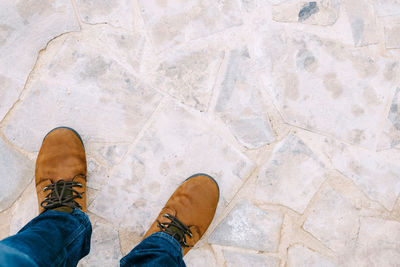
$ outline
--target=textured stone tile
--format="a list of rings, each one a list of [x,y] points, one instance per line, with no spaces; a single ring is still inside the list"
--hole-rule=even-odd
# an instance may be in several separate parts
[[[396,90],[389,112],[378,146],[378,150],[382,150],[394,148],[398,148],[400,143],[400,87],[396,89]],[[394,68],[398,68],[398,64],[391,66]]]
[[[105,183],[107,182],[108,176],[108,172],[106,168],[100,163],[98,162],[93,158],[87,155],[87,186],[93,189],[100,190]]]
[[[205,266],[216,267],[218,266],[214,255],[210,248],[207,246],[203,246],[199,248],[194,248],[190,250],[188,254],[184,257],[184,260],[187,266],[200,267]]]
[[[234,251],[226,249],[223,252],[227,267],[244,266],[252,266],[277,267],[279,266],[280,260],[277,258],[270,256],[266,256],[261,254],[251,253],[246,253]]]
[[[373,2],[375,10],[376,15],[384,17],[387,16],[392,16],[399,15],[400,13],[400,1],[398,0],[374,0]]]
[[[311,250],[300,245],[294,245],[289,248],[288,253],[288,267],[317,267],[321,266],[326,267],[339,267],[332,260],[318,253]]]
[[[284,3],[280,5],[276,5],[272,6],[272,16],[275,21],[282,22],[297,22],[306,24],[319,25],[323,26],[332,25],[335,23],[339,16],[340,6],[340,0],[329,0],[327,1],[319,0],[317,1],[312,1],[310,2],[304,1]]]
[[[0,175],[2,183],[0,187],[0,212],[10,207],[14,201],[18,198],[27,186],[34,175],[34,164],[29,160],[9,146],[8,144],[4,142],[0,136]]]
[[[99,191],[99,190],[94,189],[90,187],[87,187],[87,193],[86,191],[87,197],[87,205],[89,205],[93,202],[97,195]]]
[[[225,206],[232,198],[254,167],[250,160],[221,139],[204,120],[200,118],[199,113],[186,111],[183,107],[171,101],[166,101],[155,119],[134,148],[129,152],[121,163],[110,176],[109,181],[89,208],[89,210],[97,215],[129,228],[134,232],[141,234],[149,227],[165,203],[182,181],[193,174],[201,172],[207,173],[216,179],[221,190],[220,205]]]
[[[124,256],[128,254],[132,249],[142,241],[142,236],[141,236],[136,233],[129,231],[129,229],[121,228],[120,228],[118,232],[119,234],[119,240],[121,248],[122,255]]]
[[[398,266],[400,259],[400,223],[396,221],[391,221],[375,218],[361,218],[360,225],[359,237],[357,241],[357,245],[355,261],[353,266],[368,266],[372,267],[385,266]]]
[[[339,151],[333,155],[332,160],[334,167],[347,177],[353,180],[355,184],[361,188],[368,197],[380,203],[389,210],[392,210],[400,191],[400,165],[396,165],[390,162],[383,156],[379,156],[373,153],[362,150],[358,150],[348,147],[342,151]]]
[[[253,11],[257,9],[263,8],[267,8],[271,6],[272,5],[277,5],[282,4],[286,2],[288,2],[291,0],[241,0],[242,4],[242,7],[245,11],[249,12]]]
[[[397,85],[396,78],[398,74],[398,68],[391,69],[387,67],[396,62],[381,57],[376,49],[364,48],[355,49],[330,40],[322,39],[316,36],[298,32],[289,34],[282,29],[277,28],[264,31],[258,34],[264,39],[258,45],[257,51],[264,51],[257,55],[266,62],[270,70],[264,77],[266,87],[275,101],[285,120],[291,124],[317,132],[322,132],[347,142],[371,148],[376,146],[381,121],[386,111],[386,103]]]
[[[224,56],[224,52],[219,48],[211,47],[190,48],[186,47],[182,49],[165,52],[161,55],[162,61],[157,68],[155,78],[155,86],[160,89],[167,92],[186,105],[194,107],[201,111],[206,111],[211,98],[216,77],[218,71],[222,60]]]
[[[73,9],[70,1],[55,0],[57,1],[43,0],[34,1],[28,0],[15,1],[13,0],[4,0],[0,2],[0,15],[1,19],[0,26],[0,89],[0,121],[18,98],[23,89],[26,80],[35,63],[39,50],[45,48],[46,44],[53,38],[65,32],[80,30],[73,13]]]
[[[280,236],[280,230],[283,218],[281,212],[271,211],[265,211],[255,206],[246,200],[241,202],[233,208],[233,209],[215,229],[208,239],[209,243],[226,246],[230,246],[271,252],[277,250]]]
[[[11,216],[12,216],[10,224],[10,235],[14,235],[31,220],[38,215],[38,203],[36,189],[35,185],[35,181],[33,180],[14,204],[11,209]]]
[[[260,94],[260,83],[259,74],[254,68],[254,63],[251,59],[247,48],[243,48],[230,51],[223,80],[220,85],[220,90],[215,109],[216,112],[228,126],[234,135],[242,145],[252,149],[261,147],[274,141],[274,134],[271,128],[268,116],[263,110],[262,102]]]
[[[122,256],[120,250],[119,240],[118,236],[118,232],[110,226],[99,222],[94,225],[91,241],[91,250],[90,254],[82,259],[79,264],[80,267],[99,266],[119,266],[119,261]]]
[[[28,88],[29,92],[21,101],[20,105],[13,110],[3,130],[7,138],[12,142],[28,151],[38,151],[43,135],[57,125],[66,125],[72,127],[82,134],[85,142],[125,142],[134,139],[158,104],[161,97],[152,89],[143,84],[122,62],[120,65],[120,58],[109,54],[104,49],[103,40],[97,36],[106,34],[111,30],[107,27],[99,27],[98,32],[94,30],[71,34],[48,48],[38,71]]]
[[[344,6],[349,20],[350,26],[352,30],[354,43],[357,46],[365,46],[378,43],[378,28],[376,22],[374,10],[372,4],[367,0],[344,0]]]
[[[397,24],[393,25],[389,25],[385,27],[385,45],[387,49],[395,49],[400,48],[400,24]],[[400,6],[400,1],[399,4]]]
[[[83,22],[92,24],[101,23],[105,23],[110,24],[116,27],[120,27],[129,29],[133,27],[134,24],[133,7],[132,1],[126,0],[111,0],[106,1],[86,0],[76,0],[76,4]]]
[[[7,210],[0,212],[0,240],[1,240],[9,236],[10,231],[11,213],[11,209],[7,209]]]
[[[256,191],[255,196],[257,200],[266,203],[271,203],[283,205],[293,209],[302,214],[309,202],[326,178],[325,173],[324,165],[308,147],[296,136],[291,134],[275,146],[270,159],[260,170],[258,176],[256,184]]]
[[[148,58],[152,58],[152,49],[145,37],[143,33],[135,31],[129,31],[113,28],[106,26],[102,26],[95,29],[91,28],[88,30],[94,35],[93,37],[97,38],[96,41],[89,41],[90,44],[95,43],[100,47],[96,48],[104,54],[108,54],[121,64],[130,70],[139,75],[142,71],[143,66]]]
[[[130,144],[126,143],[117,143],[113,144],[103,143],[90,143],[88,149],[87,147],[87,151],[89,151],[95,155],[102,161],[106,163],[107,165],[111,167],[119,163],[124,155],[127,153]]]
[[[345,260],[350,256],[354,248],[355,242],[357,235],[359,224],[359,208],[356,206],[348,199],[344,197],[329,187],[324,191],[322,196],[316,204],[312,207],[312,211],[304,223],[303,228],[314,236],[330,249],[343,256],[342,259]]]
[[[201,0],[185,1],[173,0],[169,1],[147,0],[140,0],[138,1],[142,14],[143,18],[151,34],[155,46],[160,50],[186,41],[195,39],[209,35],[213,33],[221,31],[231,27],[241,25],[242,21],[240,14],[240,10],[237,2],[232,0],[224,1],[219,0],[215,1],[207,1]]]

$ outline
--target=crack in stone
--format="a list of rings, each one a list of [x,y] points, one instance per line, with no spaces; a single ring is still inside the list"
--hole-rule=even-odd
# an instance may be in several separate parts
[[[0,131],[4,126],[4,124],[11,113],[22,99],[23,94],[26,92],[27,87],[31,80],[31,78],[33,74],[36,70],[40,59],[42,54],[45,53],[50,44],[55,40],[64,36],[65,35],[78,32],[80,31],[68,31],[70,32],[65,32],[54,37],[49,40],[46,44],[44,48],[40,49],[37,56],[34,64],[31,70],[27,76],[27,77],[22,90],[17,99],[9,109],[0,122]]]

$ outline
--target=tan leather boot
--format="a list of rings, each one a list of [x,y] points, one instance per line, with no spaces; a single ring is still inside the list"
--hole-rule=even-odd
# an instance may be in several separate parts
[[[86,178],[87,172],[85,151],[82,140],[78,133],[72,129],[65,127],[60,127],[54,129],[48,133],[44,139],[36,162],[35,179],[39,205],[39,214],[46,210],[53,209],[61,210],[66,209],[71,212],[74,208],[80,209],[86,213]]]
[[[183,256],[200,240],[212,221],[216,210],[219,198],[219,190],[218,185],[214,179],[206,174],[197,174],[190,177],[182,184],[175,191],[167,202],[165,206],[161,211],[157,218],[145,235],[143,239],[156,232],[164,232],[172,236],[181,244],[183,251]]]

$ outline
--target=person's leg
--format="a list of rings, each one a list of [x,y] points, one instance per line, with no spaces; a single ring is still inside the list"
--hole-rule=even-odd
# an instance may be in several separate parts
[[[90,249],[91,225],[86,213],[86,175],[87,171],[85,151],[81,137],[72,129],[65,127],[59,127],[48,133],[44,139],[36,161],[35,178],[39,207],[39,215],[29,223],[15,235],[0,241],[0,266],[76,266],[79,260],[88,254]]]
[[[125,267],[132,266],[186,266],[183,260],[183,256],[198,242],[207,229],[213,219],[219,198],[219,189],[215,180],[211,177],[205,174],[198,174],[190,177],[176,189],[152,225],[144,236],[144,240],[127,255],[121,259],[121,266]]]
[[[182,253],[182,249],[178,241],[169,235],[161,232],[153,234],[145,239],[137,246],[127,255],[121,259],[121,266],[125,267],[134,266],[173,266],[182,267],[186,266],[183,260]]]
[[[79,260],[88,254],[90,249],[91,225],[88,216],[83,212],[77,209],[70,213],[50,210],[43,213],[31,221],[15,235],[0,241],[0,266],[76,266]]]

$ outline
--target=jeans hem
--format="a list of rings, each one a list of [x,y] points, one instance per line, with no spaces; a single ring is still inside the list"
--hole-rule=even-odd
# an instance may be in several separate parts
[[[158,237],[166,240],[173,245],[173,247],[181,254],[179,255],[183,255],[183,251],[181,246],[177,240],[171,236],[165,233],[161,232],[156,232],[148,237],[148,238],[153,237]]]

